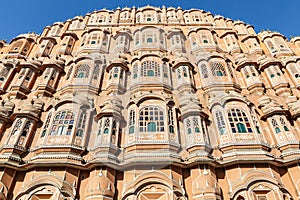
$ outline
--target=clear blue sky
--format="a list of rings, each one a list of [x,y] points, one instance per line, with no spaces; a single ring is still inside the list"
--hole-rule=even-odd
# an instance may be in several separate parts
[[[22,33],[32,32],[41,33],[44,27],[52,24],[57,21],[64,21],[79,15],[84,15],[88,12],[105,8],[110,9],[114,9],[119,6],[121,7],[130,7],[134,6],[139,7],[147,5],[160,6],[164,5],[176,7],[180,6],[184,9],[196,8],[211,12],[214,14],[219,14],[234,20],[239,19],[250,24],[254,25],[257,32],[264,29],[268,29],[280,32],[288,37],[300,35],[300,0],[172,0],[174,1],[166,0],[1,0],[0,23],[0,39],[4,39],[8,41]]]

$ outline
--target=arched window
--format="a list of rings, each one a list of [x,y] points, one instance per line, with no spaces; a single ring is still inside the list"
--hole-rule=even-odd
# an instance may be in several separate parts
[[[135,111],[133,110],[130,111],[129,120],[129,132],[130,134],[134,133],[135,125]]]
[[[185,14],[187,15],[184,15],[185,21],[186,23],[190,22],[189,15]]]
[[[104,129],[103,133],[106,134],[110,133],[109,132],[110,124],[110,120],[111,119],[107,118],[104,125]]]
[[[55,85],[55,83],[56,77],[58,73],[56,69],[54,69],[50,72],[53,72],[50,74],[50,78],[48,84],[49,86],[54,87]]]
[[[276,53],[277,51],[275,47],[271,41],[267,41],[267,46],[268,46],[272,53]]]
[[[211,43],[212,38],[212,34],[208,31],[206,30],[202,30],[199,35],[199,40],[202,41],[202,44],[207,45],[207,44],[211,44],[212,42]]]
[[[272,120],[271,118],[271,123],[275,131],[275,133],[280,133],[281,131],[281,130],[276,120],[273,118]]]
[[[244,75],[245,75],[247,79],[250,78],[249,72],[247,68],[248,67],[244,67],[243,69],[242,67],[242,71]]]
[[[141,34],[137,33],[135,35],[135,45],[139,45],[140,43],[140,35]]]
[[[143,21],[146,22],[150,22],[154,21],[155,18],[153,14],[146,14],[142,17],[144,17]]]
[[[253,132],[248,119],[244,111],[241,110],[236,108],[234,108],[228,111],[228,121],[229,119],[231,129],[233,133],[251,133]]]
[[[138,22],[139,24],[141,17],[139,13],[138,13],[136,17],[136,22]]]
[[[222,135],[226,134],[226,130],[225,123],[223,115],[221,111],[217,111],[215,115],[216,116],[217,124],[220,135]]]
[[[181,72],[179,68],[177,70],[177,77],[179,81],[181,78]]]
[[[164,78],[168,78],[168,69],[166,65],[167,64],[163,64],[163,76]]]
[[[104,34],[103,38],[102,43],[103,46],[107,46],[108,44],[108,38],[107,34]]]
[[[195,47],[197,44],[196,38],[194,34],[192,35],[190,35],[190,39],[193,47]]]
[[[73,69],[73,66],[71,66],[68,71],[67,73],[66,80],[69,80],[70,77]]]
[[[187,133],[190,134],[192,133],[191,124],[190,120],[188,119],[186,119],[186,125]]]
[[[101,34],[96,32],[97,33],[91,33],[88,38],[87,43],[88,44],[93,47],[95,47],[99,45],[101,41],[102,37],[101,39]]]
[[[77,129],[76,134],[76,136],[82,137],[86,126],[86,120],[87,116],[86,115],[86,111],[82,111],[79,117]]]
[[[253,77],[257,76],[256,72],[257,74],[257,72],[254,66],[252,64],[250,67],[251,72]]]
[[[116,121],[113,121],[112,126],[112,136],[116,136],[117,128],[117,126]]]
[[[90,69],[89,65],[85,64],[81,64],[83,65],[78,66],[74,74],[74,78],[88,78]]]
[[[5,79],[7,76],[9,72],[10,68],[3,66],[3,67],[0,73],[0,78],[1,76],[2,81],[5,80]]]
[[[119,68],[118,67],[114,67],[113,72],[113,76],[114,78],[118,78],[119,74]]]
[[[200,132],[198,119],[195,117],[193,119],[193,123],[195,131],[195,133],[199,133]]]
[[[284,131],[289,131],[289,129],[286,124],[285,119],[282,117],[280,117],[280,121],[282,126],[283,126]]]
[[[133,67],[133,79],[136,79],[138,75],[138,66],[136,63]]]
[[[102,123],[102,119],[100,119],[99,122],[98,131],[97,136],[101,135]]]
[[[27,71],[27,75],[26,73],[25,78],[23,82],[22,81],[22,86],[27,87],[28,87],[32,77],[33,77],[34,73],[33,70],[28,68],[29,69],[24,69]]]
[[[46,120],[45,123],[41,136],[42,137],[44,137],[45,136],[49,126],[51,117],[52,116],[52,112],[51,111],[48,115]]]
[[[140,113],[139,124],[139,128],[141,132],[163,132],[164,130],[164,115],[163,111],[159,108],[158,107],[150,106],[151,107],[146,107],[141,110]]]
[[[226,73],[224,67],[221,63],[217,62],[212,62],[211,65],[211,69],[213,76],[226,76]]]
[[[174,129],[174,120],[173,109],[171,108],[169,108],[168,113],[168,123],[169,131],[170,133],[174,133],[175,132]]]
[[[93,79],[96,80],[97,80],[100,74],[100,68],[97,64],[94,69],[93,75]]]
[[[206,128],[206,124],[205,119],[201,119],[202,131],[203,134],[206,134],[207,133]]]
[[[201,68],[201,73],[203,78],[208,78],[208,72],[207,68],[205,64],[203,64],[199,67]]]
[[[184,77],[188,77],[188,72],[186,68],[187,67],[183,67],[183,73]]]
[[[71,135],[71,133],[73,129],[75,116],[73,112],[71,111],[62,111],[55,115],[52,125],[50,135]]]
[[[159,64],[157,62],[153,61],[146,61],[142,63],[141,68],[141,75],[142,77],[151,76],[156,76],[156,77],[160,76],[160,71]]]
[[[12,135],[16,135],[20,132],[21,124],[22,126],[22,121],[23,120],[19,119],[18,120],[15,124],[15,126],[12,132]]]
[[[258,121],[257,116],[253,107],[251,111],[252,120],[255,126],[257,133],[261,134],[259,133],[261,133],[260,128],[259,119]]]

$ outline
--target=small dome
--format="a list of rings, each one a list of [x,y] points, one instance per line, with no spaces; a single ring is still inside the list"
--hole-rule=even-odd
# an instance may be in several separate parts
[[[121,64],[126,65],[126,61],[123,56],[119,56],[119,57],[113,60],[112,63]]]
[[[189,62],[188,58],[182,55],[180,55],[180,56],[176,58],[175,62],[177,63],[184,62]]]
[[[44,104],[39,98],[36,98],[26,102],[22,107],[23,112],[28,113],[32,113],[34,115],[39,115],[41,111]]]
[[[44,103],[40,98],[37,98],[33,99],[33,104],[37,109],[41,110],[44,104]]]
[[[114,197],[114,190],[115,192],[114,184],[105,176],[100,172],[99,174],[90,181],[86,189],[86,198],[94,196],[99,196]]]
[[[258,63],[259,62],[260,62],[266,59],[268,57],[265,55],[263,55],[257,58]]]
[[[2,115],[7,116],[9,112],[7,108],[2,104],[4,103],[3,101],[0,107],[0,115]]]
[[[268,104],[270,102],[270,98],[266,96],[262,96],[264,97],[260,97],[258,100],[259,104],[263,104],[261,105]]]
[[[195,195],[204,194],[202,193],[209,194],[220,194],[220,189],[216,179],[212,175],[208,174],[204,174],[200,176],[193,182],[193,194]]]
[[[4,107],[5,107],[12,111],[15,106],[15,104],[9,99],[4,103]]]
[[[112,96],[108,96],[103,100],[103,104],[100,106],[101,110],[100,113],[105,114],[103,113],[108,113],[121,114],[122,102],[120,98],[114,95],[110,95]]]
[[[32,104],[25,104],[22,108],[22,110],[26,113],[30,112],[34,113],[39,112],[37,108]]]

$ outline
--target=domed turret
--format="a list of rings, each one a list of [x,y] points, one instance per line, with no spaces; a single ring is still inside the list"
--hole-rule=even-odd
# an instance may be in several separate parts
[[[121,99],[118,97],[114,95],[112,95],[105,97],[105,99],[103,100],[103,104],[101,104],[100,108],[100,114],[105,115],[103,114],[121,115],[122,103]]]
[[[216,178],[211,175],[207,172],[203,174],[197,177],[197,178],[193,183],[193,194],[194,196],[201,195],[209,196],[214,195],[220,195],[220,189],[217,181]]]
[[[114,196],[114,192],[115,190],[114,185],[111,180],[110,180],[104,175],[103,175],[101,171],[99,174],[92,179],[90,181],[86,189],[86,199],[96,199],[113,198]]]

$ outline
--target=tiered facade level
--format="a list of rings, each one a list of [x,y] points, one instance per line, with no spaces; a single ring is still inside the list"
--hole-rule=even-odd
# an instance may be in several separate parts
[[[300,152],[299,148],[300,132],[300,36],[289,41],[278,32],[263,31],[257,35],[252,26],[199,10],[187,10],[146,6],[142,8],[126,8],[113,11],[102,10],[46,27],[41,35],[23,34],[13,39],[10,43],[0,42],[0,90],[1,94],[0,119],[1,142],[0,151],[0,200],[36,200],[40,199],[63,200],[81,199],[86,200],[246,200],[300,200]]]

